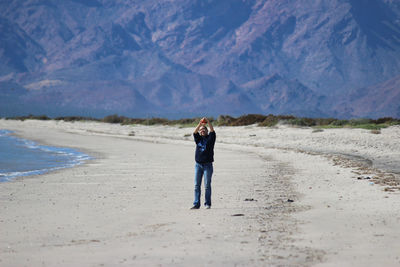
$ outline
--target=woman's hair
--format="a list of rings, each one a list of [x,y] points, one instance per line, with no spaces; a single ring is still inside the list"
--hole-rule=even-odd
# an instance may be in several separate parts
[[[208,132],[208,128],[204,125],[202,125],[199,129],[199,130],[204,127]]]

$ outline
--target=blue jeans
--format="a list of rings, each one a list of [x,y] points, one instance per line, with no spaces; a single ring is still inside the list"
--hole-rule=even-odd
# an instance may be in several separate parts
[[[195,186],[194,191],[194,206],[200,207],[201,186],[202,180],[202,178],[204,174],[205,196],[205,205],[210,206],[211,206],[211,183],[213,171],[213,164],[211,163],[196,163],[195,166],[195,178],[194,182]]]

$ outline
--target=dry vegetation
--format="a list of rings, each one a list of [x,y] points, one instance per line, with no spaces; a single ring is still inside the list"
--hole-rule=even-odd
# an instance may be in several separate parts
[[[270,127],[282,124],[304,127],[331,128],[339,128],[343,127],[356,128],[361,128],[378,131],[379,129],[394,125],[400,125],[400,119],[387,117],[376,119],[360,118],[347,120],[343,120],[332,118],[315,118],[297,117],[289,115],[273,115],[249,114],[238,117],[234,117],[227,115],[220,115],[217,119],[209,118],[212,123],[217,126],[243,126],[256,124],[261,127]],[[110,123],[117,123],[125,125],[133,124],[148,125],[178,125],[182,127],[190,127],[196,125],[200,119],[200,117],[171,120],[164,118],[131,118],[114,114],[105,117],[101,119],[77,116],[73,116],[50,118],[44,115],[36,116],[32,115],[7,118],[6,119],[26,120],[26,119],[49,120],[80,121],[96,121]]]

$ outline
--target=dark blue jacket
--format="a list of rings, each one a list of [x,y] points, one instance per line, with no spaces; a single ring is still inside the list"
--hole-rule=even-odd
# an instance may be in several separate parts
[[[214,131],[209,133],[206,137],[202,137],[199,133],[192,134],[194,135],[194,140],[196,144],[195,161],[198,163],[210,163],[214,161],[214,148],[216,137],[216,135]]]

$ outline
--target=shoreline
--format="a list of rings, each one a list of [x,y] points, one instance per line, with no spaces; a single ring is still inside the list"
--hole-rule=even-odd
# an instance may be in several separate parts
[[[93,159],[92,157],[75,149],[65,147],[51,146],[43,143],[43,139],[39,142],[21,137],[13,131],[0,129],[5,134],[1,137],[8,139],[6,142],[12,142],[15,146],[24,148],[25,150],[18,152],[21,153],[31,153],[38,151],[45,154],[48,160],[54,164],[52,165],[44,165],[36,166],[28,170],[10,170],[0,173],[0,182],[9,182],[20,177],[23,177],[40,175],[68,168],[72,168],[83,164],[87,161]],[[60,154],[69,158],[63,158],[63,164],[56,166],[54,166],[55,162],[61,162],[58,156]],[[32,166],[32,163],[29,158],[27,164]],[[51,157],[50,154],[54,154]]]
[[[357,166],[344,162],[335,162],[334,157],[296,151],[291,147],[272,148],[262,145],[274,131],[283,135],[279,140],[287,146],[291,141],[289,134],[299,135],[296,129],[273,129],[264,133],[253,127],[243,127],[238,129],[216,128],[217,135],[215,173],[213,180],[213,208],[208,211],[201,209],[197,214],[189,210],[192,199],[192,165],[194,149],[190,136],[185,135],[193,129],[182,129],[164,126],[129,127],[88,123],[6,122],[0,120],[0,128],[6,125],[18,129],[23,137],[37,142],[62,146],[72,145],[102,156],[79,166],[12,182],[0,188],[4,218],[1,222],[0,236],[5,237],[0,243],[0,263],[10,266],[30,260],[31,266],[41,265],[41,260],[47,265],[68,266],[72,264],[79,266],[91,266],[97,264],[116,266],[126,263],[136,266],[157,264],[182,265],[209,259],[204,265],[240,265],[261,266],[265,265],[324,266],[372,266],[376,265],[395,266],[400,263],[393,245],[400,236],[396,226],[400,220],[400,213],[397,209],[400,199],[399,191],[385,192],[380,185],[372,186],[366,181],[356,179]],[[26,214],[19,213],[17,209],[33,211]],[[68,255],[74,255],[76,260],[69,259]],[[28,220],[40,226],[27,224]],[[22,243],[27,238],[30,245]],[[62,214],[73,214],[72,218]],[[83,254],[82,247],[89,253]]]

